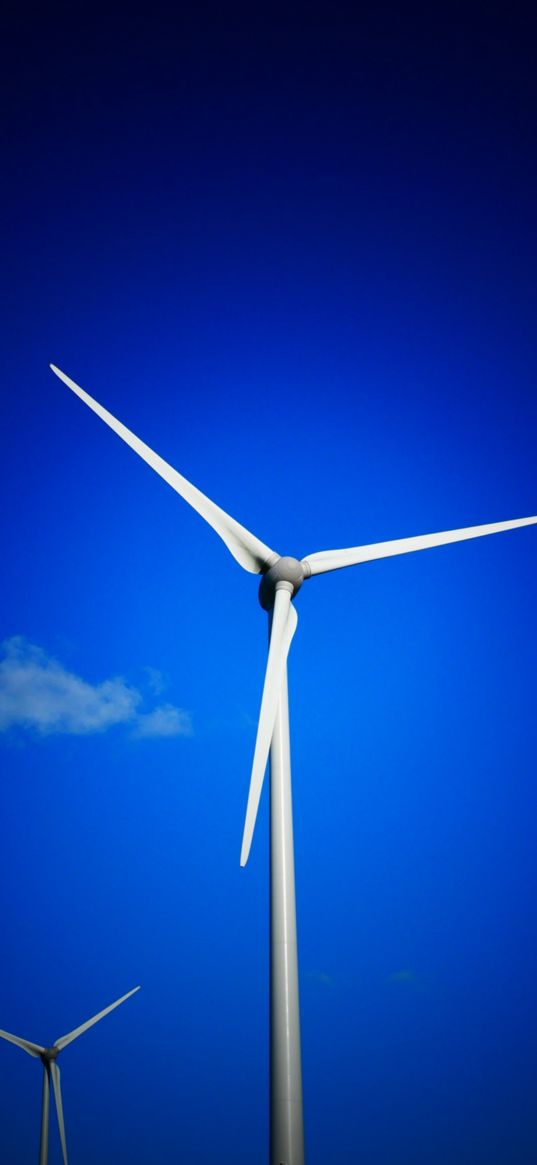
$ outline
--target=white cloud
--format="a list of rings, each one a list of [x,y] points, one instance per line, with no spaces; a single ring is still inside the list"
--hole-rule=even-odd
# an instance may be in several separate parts
[[[155,695],[159,695],[163,692],[167,685],[167,680],[160,670],[149,666],[143,668],[147,678],[148,687]]]
[[[101,732],[115,725],[124,724],[131,726],[136,736],[161,736],[186,735],[191,733],[190,715],[169,703],[146,713],[139,711],[143,700],[142,693],[119,676],[96,684],[89,683],[70,671],[40,648],[19,636],[8,640],[2,645],[4,654],[0,662],[0,732],[15,727],[32,730],[40,734],[85,734]]]
[[[191,717],[188,712],[169,704],[156,707],[152,712],[138,715],[135,728],[135,736],[142,737],[192,735],[192,726]]]
[[[387,982],[395,984],[416,984],[416,975],[414,971],[410,969],[405,969],[393,972],[386,977]]]

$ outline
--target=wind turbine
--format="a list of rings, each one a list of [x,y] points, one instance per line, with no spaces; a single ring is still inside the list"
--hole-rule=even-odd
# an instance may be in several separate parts
[[[287,678],[287,656],[297,625],[297,613],[292,601],[305,580],[318,574],[361,563],[469,539],[537,523],[536,516],[343,549],[316,552],[300,560],[277,554],[197,489],[56,366],[49,365],[54,373],[213,527],[238,563],[250,572],[262,575],[258,596],[269,617],[269,648],[247,805],[240,862],[243,867],[248,859],[268,757],[270,752],[270,904],[271,919],[270,958],[270,1165],[302,1165],[304,1158],[294,864]]]
[[[140,989],[136,987],[127,993],[77,1028],[55,1041],[50,1047],[45,1048],[0,1029],[0,1037],[16,1045],[35,1058],[39,1058],[43,1065],[43,1079],[41,1125],[39,1165],[47,1165],[48,1157],[49,1107],[51,1079],[54,1093],[64,1164],[68,1165],[65,1131],[60,1080],[60,1071],[56,1061],[59,1054],[64,1048],[132,995]]]

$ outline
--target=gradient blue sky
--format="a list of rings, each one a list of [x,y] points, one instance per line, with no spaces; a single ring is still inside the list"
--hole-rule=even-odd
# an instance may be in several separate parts
[[[527,6],[491,12],[473,5],[330,7],[182,8],[171,18],[157,3],[142,16],[116,6],[56,6],[45,14],[9,11],[3,33],[4,186],[2,607],[0,885],[1,904],[0,1027],[48,1044],[139,982],[141,992],[62,1054],[61,1062],[68,1145],[73,1165],[246,1164],[266,1161],[268,1133],[268,853],[266,789],[248,868],[239,870],[239,853],[266,648],[266,629],[256,586],[202,521],[49,373],[52,359],[199,487],[279,552],[297,554],[536,513],[536,37]],[[529,1165],[537,1159],[536,1082],[536,531],[532,528],[316,578],[298,596],[299,628],[289,657],[306,1137],[308,1165]],[[20,1165],[37,1156],[40,1066],[3,1041],[0,1047],[0,1159]],[[52,1119],[50,1165],[60,1162],[59,1134]]]

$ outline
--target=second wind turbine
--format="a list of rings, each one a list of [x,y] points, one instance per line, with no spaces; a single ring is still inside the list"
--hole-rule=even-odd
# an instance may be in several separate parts
[[[249,791],[240,861],[243,867],[248,859],[269,752],[270,756],[270,1165],[304,1165],[304,1152],[294,862],[287,680],[287,656],[297,625],[297,613],[292,601],[305,580],[315,575],[353,565],[490,534],[537,523],[535,516],[338,550],[319,551],[301,559],[278,555],[209,499],[52,363],[52,371],[211,525],[240,565],[250,572],[262,575],[258,599],[269,616],[270,632],[268,656]]]

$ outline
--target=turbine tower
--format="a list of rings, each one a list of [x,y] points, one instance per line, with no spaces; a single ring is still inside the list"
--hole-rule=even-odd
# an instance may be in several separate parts
[[[366,562],[469,539],[537,523],[535,516],[344,549],[315,552],[300,560],[277,554],[197,489],[56,366],[50,365],[53,372],[212,526],[239,564],[249,572],[262,575],[258,597],[269,618],[269,648],[248,797],[240,862],[244,867],[249,855],[267,762],[270,755],[270,1165],[303,1165],[304,1155],[294,866],[287,676],[287,656],[297,625],[297,613],[292,601],[305,580],[318,574]]]
[[[43,1065],[43,1079],[40,1148],[39,1165],[47,1165],[48,1155],[50,1081],[53,1086],[64,1164],[68,1165],[59,1068],[57,1064],[57,1057],[64,1048],[132,995],[140,989],[136,987],[74,1030],[55,1041],[50,1047],[45,1048],[0,1029],[0,1037],[16,1045],[35,1058],[39,1058]]]

